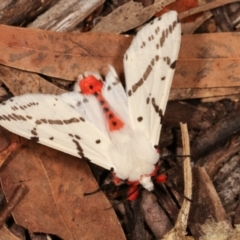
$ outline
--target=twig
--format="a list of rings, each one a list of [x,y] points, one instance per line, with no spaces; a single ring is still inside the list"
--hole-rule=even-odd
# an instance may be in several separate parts
[[[2,227],[4,222],[7,217],[17,205],[23,198],[25,194],[26,194],[28,189],[27,189],[26,185],[22,184],[19,184],[15,189],[7,205],[1,213],[0,216],[0,228]]]
[[[235,2],[239,2],[239,0],[218,0],[220,1],[216,1],[202,5],[198,7],[191,9],[181,13],[179,13],[179,18],[180,20],[192,15],[196,14],[197,13],[204,12],[212,9],[221,6],[231,3]]]

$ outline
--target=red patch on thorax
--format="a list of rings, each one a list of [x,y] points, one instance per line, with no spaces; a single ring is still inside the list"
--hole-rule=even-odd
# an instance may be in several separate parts
[[[112,111],[109,105],[102,95],[102,91],[103,83],[102,81],[95,78],[95,77],[91,75],[87,77],[80,81],[79,86],[81,90],[82,94],[86,94],[93,95],[97,98],[102,108],[102,109],[107,121],[109,131],[111,132],[119,130],[124,126],[124,124],[120,118]]]

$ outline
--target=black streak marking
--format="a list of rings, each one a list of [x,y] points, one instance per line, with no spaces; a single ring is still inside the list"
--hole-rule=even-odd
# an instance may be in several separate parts
[[[46,124],[47,122],[47,120],[45,119],[40,119],[41,122]]]
[[[132,91],[133,93],[136,92],[137,89],[142,85],[144,81],[142,77],[139,81],[132,86]],[[129,96],[130,96],[130,95],[129,94]]]
[[[152,98],[152,104],[156,112],[156,114],[157,112],[160,118],[160,124],[162,124],[163,118],[164,116],[163,115],[162,108],[161,110],[157,104],[156,105],[155,98]]]
[[[154,66],[154,59],[151,60],[151,65]]]
[[[165,41],[165,30],[164,32],[163,30],[162,35],[160,39],[160,46],[162,47]]]
[[[63,125],[63,122],[60,120],[56,120],[48,119],[48,123],[50,124]]]
[[[21,115],[12,114],[12,116],[18,119],[19,120],[26,121],[28,120]],[[3,116],[4,116],[4,115],[3,114]]]
[[[69,133],[68,135],[71,137],[73,137],[73,135]]]
[[[80,136],[76,135],[74,135],[76,139],[80,140],[81,139]]]
[[[79,122],[79,119],[75,118],[71,118],[67,120],[63,120],[64,123],[67,124],[75,123]]]
[[[76,146],[78,151],[79,156],[83,158],[84,156],[83,150],[81,146],[78,141],[73,139],[72,142],[73,140],[73,144],[74,142]]]
[[[79,119],[83,122],[85,122],[85,119],[81,117]]]
[[[5,115],[2,115],[3,119],[6,120],[10,121],[10,118]]]
[[[165,76],[161,78],[161,80],[165,80],[166,77]]]
[[[48,139],[53,140],[54,140],[54,137],[51,137]]]
[[[150,100],[149,96],[148,98],[147,96],[146,103],[149,104]]]
[[[152,70],[152,66],[150,65],[149,65],[143,75],[144,82],[146,79],[147,79]]]
[[[96,144],[102,143],[100,142],[102,141],[98,139],[97,141],[96,139]]]
[[[39,125],[43,123],[39,120],[37,120],[36,119],[35,124]]]
[[[155,98],[152,98],[152,104],[157,114],[159,110],[159,108],[156,104],[155,102]]]

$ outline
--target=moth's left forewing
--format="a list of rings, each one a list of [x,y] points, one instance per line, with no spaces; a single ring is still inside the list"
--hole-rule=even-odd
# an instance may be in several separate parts
[[[181,30],[176,11],[170,11],[162,16],[153,20],[153,21],[141,29],[135,38],[124,56],[124,65],[128,97],[129,111],[132,127],[144,132],[152,145],[158,144],[160,130],[161,128],[161,120],[165,111],[174,72],[176,62],[180,46]]]
[[[73,108],[61,99],[61,97],[53,95],[33,94],[28,94],[17,97],[15,97],[5,102],[1,103],[0,112],[0,125],[13,132],[23,137],[34,140],[45,145],[61,151],[81,158],[85,157],[89,159],[94,163],[109,170],[114,167],[108,153],[108,150],[112,144],[109,138],[102,132],[81,115]]]

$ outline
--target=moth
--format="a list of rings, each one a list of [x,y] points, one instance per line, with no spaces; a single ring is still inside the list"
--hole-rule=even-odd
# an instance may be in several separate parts
[[[181,30],[176,11],[170,11],[160,17],[156,18],[141,29],[126,52],[123,59],[126,84],[126,92],[124,89],[113,67],[109,65],[109,71],[104,82],[99,74],[92,72],[86,72],[79,77],[75,85],[74,91],[60,95],[36,94],[26,94],[12,98],[0,104],[0,124],[5,128],[23,137],[34,140],[42,144],[81,158],[87,158],[93,163],[113,172],[115,184],[125,180],[130,186],[130,192],[135,192],[139,185],[150,191],[154,189],[153,178],[156,178],[160,154],[157,150],[162,121],[167,103],[180,46]]]

